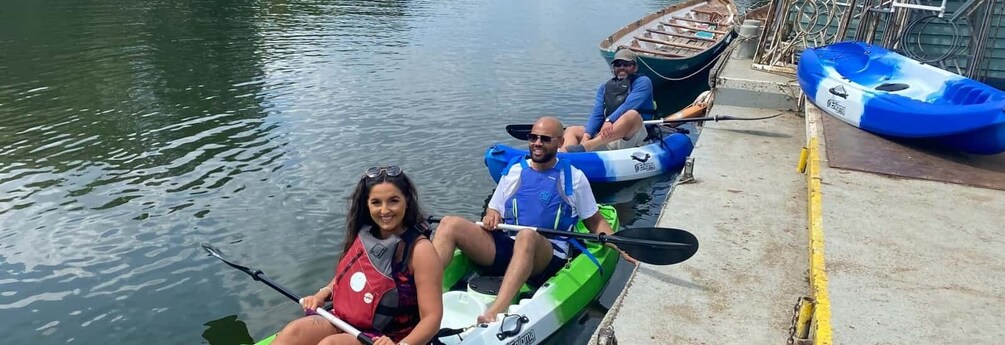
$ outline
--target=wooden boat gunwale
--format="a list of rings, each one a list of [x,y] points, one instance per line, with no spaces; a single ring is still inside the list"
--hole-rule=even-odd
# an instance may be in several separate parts
[[[634,50],[642,57],[678,61],[685,60],[698,56],[706,51],[716,49],[726,40],[730,39],[735,27],[735,21],[739,17],[736,7],[731,1],[723,0],[688,0],[653,12],[621,28],[600,42],[601,51],[612,53],[618,49],[627,48]],[[696,40],[707,46],[703,50],[686,53],[665,51],[660,51],[652,47],[643,47],[635,37],[644,37],[646,33],[657,31],[670,31],[661,29],[665,26],[669,26],[674,28],[675,33],[683,38]],[[707,29],[696,27],[691,27],[681,24],[670,24],[676,21],[699,21],[709,23],[714,22],[688,18],[678,18],[689,12],[696,13],[702,13],[708,11],[696,11],[700,8],[707,5],[723,5],[726,9],[725,13],[713,12],[724,16],[724,20],[714,25],[720,25],[714,29]],[[703,31],[715,34],[712,39],[694,36],[687,36],[682,31]]]

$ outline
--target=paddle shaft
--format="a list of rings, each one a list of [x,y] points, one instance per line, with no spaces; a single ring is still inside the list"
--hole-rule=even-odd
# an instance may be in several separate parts
[[[720,116],[711,116],[709,117],[698,117],[675,119],[668,119],[652,120],[642,121],[646,125],[654,125],[674,123],[700,122],[703,121],[718,121],[724,118]]]
[[[651,120],[643,121],[642,124],[645,125],[679,124],[691,122],[695,122],[710,121],[715,122],[731,120],[762,120],[774,118],[775,116],[760,118],[742,118],[732,117],[728,115],[715,115],[717,116],[695,118],[673,119]]]
[[[547,236],[554,236],[571,237],[598,242],[602,244],[608,243],[641,246],[656,247],[668,249],[679,248],[687,248],[693,246],[690,244],[639,239],[623,238],[616,235],[596,234],[589,234],[567,231],[561,231],[550,229],[544,229],[535,227],[506,224],[498,224],[497,228],[502,230],[511,231],[519,231],[524,229],[528,229]],[[479,226],[484,225],[480,222],[476,222]]]
[[[784,112],[778,112],[780,113],[770,116],[759,117],[753,118],[737,117],[726,115],[720,115],[701,117],[681,118],[675,119],[667,118],[656,120],[649,120],[643,121],[643,125],[654,125],[680,123],[694,122],[713,121],[713,122],[729,120],[737,120],[746,121],[770,119],[781,115]],[[533,124],[512,124],[506,126],[506,132],[513,137],[520,140],[526,140],[528,134],[532,131]]]
[[[699,244],[693,234],[681,229],[649,227],[631,228],[620,229],[616,235],[596,234],[589,234],[567,231],[562,231],[525,226],[504,224],[498,224],[496,228],[506,231],[518,231],[526,229],[536,232],[547,237],[571,237],[604,244],[609,243],[617,245],[618,249],[629,255],[638,261],[655,265],[670,265],[679,263],[687,260],[697,252]],[[429,217],[428,222],[439,222],[441,217]],[[485,226],[480,222],[475,222],[479,226]],[[434,239],[436,235],[434,231]]]
[[[709,121],[732,120],[749,120],[744,118],[736,118],[729,116],[712,116],[710,117],[697,117],[677,119],[671,119],[651,120],[643,121],[643,125],[654,125],[678,123]],[[513,124],[505,126],[508,134],[517,139],[526,140],[528,135],[531,131],[533,126],[532,124]]]
[[[298,303],[302,303],[302,298],[289,290],[268,278],[261,270],[254,269],[231,262],[220,256],[218,252],[214,253],[210,254],[228,265],[241,271],[251,276],[254,280],[262,282],[292,300]],[[342,320],[320,307],[313,311],[343,331],[353,336],[362,343],[366,345],[373,345],[373,341],[367,336],[351,325]]]
[[[508,231],[518,231],[524,229],[529,229],[547,236],[556,236],[573,237],[598,242],[602,244],[608,243],[641,246],[665,248],[675,247],[682,248],[692,247],[693,244],[631,238],[626,238],[615,235],[597,234],[589,234],[567,231],[563,231],[526,226],[506,224],[498,224],[496,228]],[[443,217],[435,216],[431,216],[426,219],[431,223],[437,223],[441,221]],[[483,222],[475,222],[478,226],[483,226]]]

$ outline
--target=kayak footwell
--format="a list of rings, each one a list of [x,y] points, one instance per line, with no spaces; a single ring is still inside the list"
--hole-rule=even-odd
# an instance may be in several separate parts
[[[962,153],[920,141],[913,142],[900,139],[892,140],[858,129],[831,116],[823,116],[823,123],[827,162],[831,167],[960,184],[978,187],[1005,190],[1005,154],[985,156]]]

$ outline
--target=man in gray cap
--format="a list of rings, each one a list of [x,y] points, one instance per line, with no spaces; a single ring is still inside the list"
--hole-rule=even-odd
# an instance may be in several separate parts
[[[636,55],[631,49],[623,48],[616,53],[611,65],[614,77],[607,81],[598,88],[594,108],[585,126],[574,126],[567,129],[564,136],[565,140],[562,150],[568,152],[576,152],[620,149],[641,146],[648,134],[643,125],[643,117],[649,118],[656,114],[655,104],[653,100],[653,89],[651,80],[647,76],[637,74]]]

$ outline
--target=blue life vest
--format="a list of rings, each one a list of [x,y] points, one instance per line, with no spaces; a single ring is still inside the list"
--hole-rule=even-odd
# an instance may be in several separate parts
[[[569,198],[573,195],[571,166],[567,160],[560,160],[553,168],[540,172],[531,168],[524,158],[520,156],[519,161],[522,168],[518,187],[516,193],[505,201],[504,222],[508,224],[530,226],[549,229],[571,231],[579,219],[573,212],[573,207],[563,195]],[[564,180],[564,188],[560,188],[559,184],[560,180]],[[502,173],[508,174],[509,166]]]
[[[518,186],[515,194],[506,200],[503,221],[507,224],[528,226],[545,229],[572,231],[579,220],[578,216],[573,211],[573,207],[569,201],[574,195],[571,163],[567,160],[559,160],[554,167],[542,172],[535,170],[529,166],[525,156],[516,156],[502,172],[503,176],[508,175],[511,167],[519,162],[522,168]],[[600,270],[601,275],[605,274],[599,262],[587,249],[584,245],[574,238],[564,237],[559,237],[551,240],[553,247],[562,252],[569,258],[568,244],[572,244],[575,248],[588,257]]]

